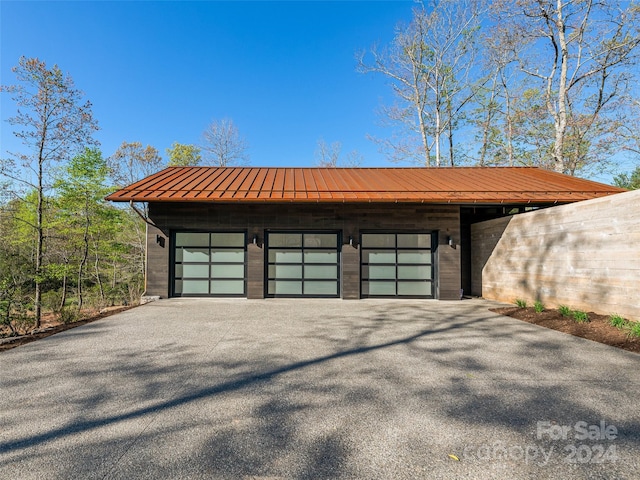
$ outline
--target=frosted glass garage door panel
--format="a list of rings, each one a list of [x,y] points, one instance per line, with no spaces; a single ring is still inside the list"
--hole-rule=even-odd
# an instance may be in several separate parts
[[[302,234],[298,233],[269,233],[268,236],[269,247],[302,247]]]
[[[426,296],[431,295],[431,282],[398,282],[398,295],[411,296]]]
[[[321,248],[337,248],[337,240],[338,236],[335,234],[304,234],[304,247]]]
[[[418,263],[423,264],[431,264],[431,251],[427,250],[425,251],[398,251],[398,263],[403,264],[414,264]]]
[[[279,265],[269,265],[269,270],[268,272],[269,278],[275,278],[302,279],[302,265],[293,265],[281,264]]]
[[[338,275],[338,271],[337,266],[333,265],[306,265],[304,271],[304,277],[307,279],[337,279]]]
[[[412,279],[427,280],[431,279],[431,267],[426,265],[424,266],[398,266],[398,279]]]
[[[395,248],[395,234],[362,234],[361,240],[361,244],[363,248],[376,248],[378,247]]]
[[[244,247],[245,243],[245,235],[242,233],[211,233],[211,246],[216,247]]]
[[[278,295],[302,295],[302,281],[282,281],[270,280],[268,283],[268,293]]]
[[[207,247],[209,246],[209,233],[196,233],[176,232],[176,246],[183,246],[196,247],[200,246]]]
[[[270,249],[269,252],[269,259],[268,259],[270,263],[302,263],[302,252],[300,251],[274,250]]]
[[[362,259],[363,263],[376,264],[385,264],[383,263],[392,264],[396,264],[396,255],[395,251],[364,251]]]
[[[209,280],[198,280],[184,279],[181,281],[176,281],[176,293],[189,294],[209,294]],[[181,283],[181,290],[182,291],[178,292],[178,283]]]
[[[337,290],[338,288],[336,280],[324,282],[322,281],[304,281],[304,295],[337,295]]]
[[[370,265],[363,267],[363,277],[370,279],[391,279],[395,280],[396,276],[396,266],[384,266]]]
[[[373,281],[368,283],[368,295],[375,296],[396,296],[396,282],[391,282]]]
[[[232,250],[227,249],[223,250],[218,250],[212,249],[211,256],[211,261],[214,263],[226,263],[224,262],[233,263],[244,263],[245,258],[245,254],[244,249]]]
[[[209,263],[209,248],[192,248],[184,247],[176,249],[176,262],[190,262]]]
[[[304,254],[304,263],[331,263],[336,264],[338,260],[336,251],[306,251]]]
[[[233,278],[244,279],[245,271],[244,265],[231,265],[220,264],[212,266],[212,278]]]
[[[397,244],[398,248],[420,248],[431,249],[431,234],[398,234],[397,239]]]
[[[176,265],[176,277],[207,278],[209,277],[209,264],[202,265],[196,264],[197,265],[187,264],[185,265]]]
[[[240,295],[244,294],[244,281],[240,280],[215,280],[211,282],[211,293],[213,294]]]

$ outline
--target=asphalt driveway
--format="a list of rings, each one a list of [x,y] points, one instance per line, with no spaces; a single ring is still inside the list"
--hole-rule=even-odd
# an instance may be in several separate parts
[[[265,300],[172,299],[152,303],[0,354],[0,479],[74,479],[336,478],[391,479],[586,478],[637,479],[640,468],[640,356],[490,313],[490,302],[475,300],[459,302],[417,301]]]

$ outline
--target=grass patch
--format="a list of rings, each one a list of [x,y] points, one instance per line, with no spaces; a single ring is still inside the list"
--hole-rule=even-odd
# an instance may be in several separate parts
[[[574,320],[578,323],[584,323],[589,322],[588,314],[586,312],[578,310],[576,310],[572,312],[572,316]]]
[[[627,326],[627,320],[620,316],[621,315],[614,314],[609,317],[609,323],[613,326],[621,329]]]
[[[565,305],[560,305],[558,308],[559,313],[564,317],[569,317],[572,315],[572,311],[571,308]]]
[[[631,337],[639,337],[640,339],[640,322],[629,322],[627,323],[629,330],[628,335]]]
[[[536,313],[540,313],[544,312],[545,308],[544,304],[540,301],[536,301],[534,304],[534,309]]]
[[[516,306],[517,306],[520,308],[525,308],[527,307],[527,303],[526,300],[522,299],[516,299],[515,302]]]

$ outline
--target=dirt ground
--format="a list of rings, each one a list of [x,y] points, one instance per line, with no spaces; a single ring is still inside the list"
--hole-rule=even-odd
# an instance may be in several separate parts
[[[17,337],[8,337],[0,338],[0,351],[8,350],[72,328],[90,323],[95,321],[135,307],[129,306],[119,306],[117,307],[110,307],[102,311],[86,314],[84,319],[74,322],[65,324],[60,321],[52,314],[43,315],[40,329],[29,334]]]
[[[533,308],[506,307],[502,308],[492,309],[492,311],[524,321],[562,332],[640,354],[640,337],[628,337],[627,331],[610,325],[608,316],[588,312],[589,322],[579,323],[570,317],[563,317],[557,310],[549,309],[537,314]]]

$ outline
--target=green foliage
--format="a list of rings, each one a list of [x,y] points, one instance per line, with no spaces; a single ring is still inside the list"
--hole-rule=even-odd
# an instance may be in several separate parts
[[[527,307],[527,303],[526,300],[522,299],[516,299],[515,304],[520,308],[525,308]]]
[[[74,323],[80,319],[80,314],[76,308],[72,307],[65,307],[60,311],[59,318],[62,323],[67,324]]]
[[[573,310],[572,315],[573,319],[578,323],[584,323],[589,322],[588,314],[586,312],[578,310]]]
[[[540,313],[544,312],[545,308],[544,304],[540,301],[536,301],[534,304],[534,309],[536,313]]]
[[[625,173],[620,174],[614,177],[614,185],[631,190],[640,189],[640,165],[634,171],[629,174]]]
[[[177,142],[174,142],[171,147],[166,150],[169,159],[168,166],[195,166],[201,163],[201,156],[200,149],[193,145],[181,144]]]
[[[559,313],[564,317],[568,317],[571,316],[572,312],[571,308],[565,305],[560,305],[558,308]]]
[[[624,318],[619,315],[615,314],[612,314],[609,318],[609,323],[613,326],[619,328],[623,328],[627,326],[627,322]]]
[[[628,323],[629,333],[628,331],[629,336],[634,337],[640,337],[640,322],[630,322]]]

